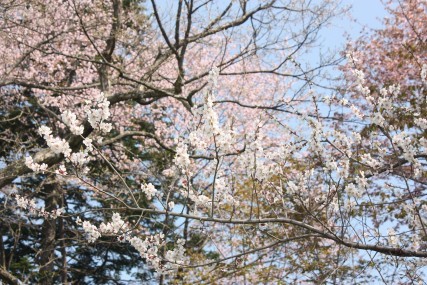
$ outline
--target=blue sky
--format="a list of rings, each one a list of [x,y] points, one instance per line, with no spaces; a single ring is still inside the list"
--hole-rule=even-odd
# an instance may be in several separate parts
[[[371,29],[377,29],[382,27],[382,19],[388,15],[381,1],[382,0],[343,0],[341,4],[353,7],[350,10],[351,17],[345,16],[333,20],[332,24],[321,33],[325,43],[331,48],[338,48],[344,46],[347,39],[345,34],[348,34],[352,40],[354,40],[361,36],[364,29],[367,33]]]
[[[353,6],[352,12],[355,18],[355,19],[359,21],[361,25],[366,25],[372,28],[377,28],[381,27],[381,19],[388,15],[385,10],[383,5],[380,0],[344,0],[344,2]]]
[[[349,7],[348,13],[334,18],[327,23],[320,31],[318,41],[319,49],[314,49],[309,52],[305,58],[300,58],[301,61],[307,63],[310,67],[319,62],[319,51],[325,55],[335,55],[335,58],[338,59],[346,45],[350,41],[355,41],[362,36],[370,34],[375,29],[380,29],[383,27],[382,20],[389,15],[384,6],[381,0],[341,0],[341,7]],[[334,67],[328,69],[329,75],[340,77],[340,72]],[[326,86],[330,86],[328,80],[319,83]],[[319,90],[322,94],[327,95],[325,90]],[[334,2],[339,0],[330,0]]]

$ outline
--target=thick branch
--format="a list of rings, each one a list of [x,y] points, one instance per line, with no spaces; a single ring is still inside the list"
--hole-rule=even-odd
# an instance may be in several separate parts
[[[0,170],[0,188],[1,188],[10,183],[18,177],[33,172],[25,164],[25,157],[19,160],[12,163],[4,168]],[[124,101],[129,100],[136,100],[134,101],[142,100],[145,98],[151,98],[157,96],[157,92],[149,91],[144,93],[140,92],[136,92],[120,93],[113,95],[107,98],[111,105]],[[40,164],[45,163],[49,166],[55,165],[60,162],[64,159],[63,155],[56,154],[49,149],[43,149],[35,154],[33,157],[34,161]],[[92,133],[93,129],[87,121],[83,124],[84,126],[84,131],[83,136],[73,136],[68,140],[70,147],[74,150],[78,149],[82,143],[84,137],[88,136]],[[159,97],[163,97],[160,94]]]
[[[161,210],[132,208],[133,211],[138,212],[160,214],[192,219],[200,221],[219,223],[224,224],[242,224],[240,225],[250,224],[254,225],[272,223],[285,224],[289,224],[308,230],[309,232],[318,234],[322,237],[334,241],[339,244],[352,248],[363,250],[369,250],[393,256],[406,257],[427,257],[427,252],[421,251],[406,250],[398,247],[393,247],[378,245],[364,244],[356,242],[348,241],[325,231],[327,230],[322,230],[308,224],[295,220],[287,218],[276,218],[254,219],[247,220],[235,219],[226,219],[203,216],[198,216],[181,213],[169,212]],[[127,207],[126,210],[130,210]]]
[[[14,284],[18,285],[19,284],[23,284],[23,282],[16,277],[10,273],[5,269],[1,267],[0,268],[0,278],[4,281],[10,284]]]

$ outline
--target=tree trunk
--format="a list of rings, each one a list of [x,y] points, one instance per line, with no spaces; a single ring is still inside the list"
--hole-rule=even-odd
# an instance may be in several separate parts
[[[39,284],[44,285],[50,285],[54,283],[54,269],[55,257],[54,252],[56,245],[56,219],[52,219],[46,216],[42,226],[42,232],[41,251],[39,260],[40,270],[40,277]],[[59,200],[58,184],[54,182],[45,184],[44,190],[46,195],[45,202],[45,208],[47,212],[50,212],[57,209]]]

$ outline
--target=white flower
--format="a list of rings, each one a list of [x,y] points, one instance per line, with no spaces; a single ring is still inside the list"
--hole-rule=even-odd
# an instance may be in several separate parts
[[[427,119],[421,118],[416,118],[414,121],[415,124],[419,127],[424,130],[427,129]]]
[[[58,138],[54,138],[51,134],[51,129],[46,126],[41,126],[39,129],[39,133],[43,136],[51,150],[55,153],[59,154],[62,153],[67,157],[71,154],[71,149],[69,146],[68,142],[63,139]]]
[[[353,74],[356,78],[356,84],[357,82],[356,89],[357,91],[361,93],[365,96],[368,96],[370,93],[370,91],[368,87],[364,86],[366,79],[365,81],[365,76],[362,70],[352,70]]]
[[[87,114],[89,124],[95,129],[98,128],[103,132],[107,133],[108,132],[112,129],[112,124],[103,122],[108,119],[110,117],[110,113],[109,108],[110,102],[105,98],[103,93],[99,93],[101,94],[96,98],[95,99],[96,101],[95,108],[90,108],[88,105],[84,107]]]
[[[59,208],[55,210],[54,210],[50,213],[49,214],[52,219],[56,219],[58,217],[63,213],[65,212],[65,209],[63,208]]]
[[[67,175],[67,172],[65,166],[61,164],[59,167],[59,169],[55,171],[55,173],[61,175],[65,175],[63,176]]]
[[[89,152],[92,152],[93,150],[93,148],[92,139],[91,139],[87,137],[83,140],[83,144],[86,146],[86,150]]]
[[[85,128],[78,123],[76,115],[72,112],[68,110],[65,110],[61,115],[61,117],[64,123],[69,127],[71,132],[75,135],[82,135]]]
[[[421,75],[422,82],[425,84],[427,84],[427,64],[423,64],[421,72],[420,76]]]
[[[64,208],[59,208],[54,210],[50,212],[45,211],[45,207],[37,207],[36,202],[34,199],[28,199],[19,195],[16,195],[15,199],[18,207],[23,209],[25,210],[29,210],[30,213],[34,215],[36,214],[40,217],[47,218],[55,219],[62,214],[65,210]]]
[[[44,137],[51,135],[51,129],[49,127],[45,126],[41,126],[38,130],[39,134]]]
[[[142,184],[141,187],[142,192],[146,195],[147,199],[150,200],[156,195],[158,191],[154,188],[156,187],[150,183],[146,184]]]
[[[400,133],[395,135],[392,138],[393,143],[401,148],[403,152],[403,157],[407,160],[413,163],[417,162],[415,158],[414,157],[416,151],[414,146],[413,146],[411,138],[407,133],[403,132]]]
[[[25,158],[25,164],[26,166],[34,171],[37,171],[37,166],[39,166],[35,163],[34,162],[31,156],[29,156]]]
[[[129,243],[139,252],[142,257],[144,257],[145,253],[147,252],[148,246],[147,242],[144,239],[144,241],[137,237],[133,237],[129,239]]]
[[[389,229],[388,230],[388,240],[390,245],[393,246],[397,246],[399,241],[398,236],[397,236],[395,231],[393,231],[395,230],[391,228]]]
[[[90,222],[86,221],[85,220],[82,224],[83,229],[85,232],[87,236],[89,243],[91,243],[95,241],[100,237],[101,237],[101,234],[96,226],[92,225]]]
[[[357,186],[360,192],[361,190],[363,193],[368,186],[368,181],[365,176],[364,171],[360,171],[360,176],[358,176],[355,178]]]
[[[356,115],[358,119],[363,119],[364,115],[363,114],[356,106],[352,104],[351,106],[350,104],[350,108],[353,113],[354,114]]]
[[[356,187],[352,182],[345,187],[345,191],[349,196],[357,198],[361,198],[363,194],[363,189],[359,188],[361,187]]]
[[[34,162],[31,156],[29,156],[25,158],[25,165],[29,168],[35,172],[44,172],[48,167],[48,165],[44,163],[40,164]]]
[[[69,160],[73,163],[78,166],[82,166],[88,162],[89,160],[87,153],[83,152],[79,152],[75,153],[72,153],[70,157],[69,156]]]
[[[124,233],[129,230],[128,225],[125,221],[124,222],[118,213],[113,213],[112,220],[112,221],[106,224],[102,222],[99,228],[99,232],[103,234],[115,234]]]
[[[29,204],[29,200],[25,198],[20,196],[21,195],[16,195],[15,199],[17,203],[17,206],[23,209],[27,209],[27,208]]]
[[[99,125],[99,127],[101,131],[102,132],[106,133],[110,132],[112,128],[112,124],[110,123],[101,122]]]
[[[379,112],[375,112],[371,118],[372,125],[373,124],[375,124],[381,127],[385,127],[384,126],[386,122],[383,116]]]
[[[371,156],[369,153],[364,153],[366,154],[361,155],[361,161],[365,164],[375,169],[381,166],[381,163],[373,158]]]
[[[166,177],[173,177],[175,176],[175,172],[174,170],[169,168],[170,169],[167,169],[163,170],[162,174]]]
[[[187,145],[182,142],[180,142],[177,147],[176,150],[176,154],[174,160],[175,165],[181,170],[182,170],[183,173],[188,174],[189,167],[191,162],[188,154],[188,149]]]
[[[176,244],[176,247],[172,250],[167,251],[165,255],[165,259],[171,262],[173,262],[169,265],[173,268],[180,264],[184,264],[185,263],[187,259],[185,256],[185,251],[184,247],[185,241],[184,239],[179,239]]]
[[[173,209],[175,205],[176,204],[172,201],[168,203],[168,206],[169,210],[173,210]]]
[[[290,180],[287,184],[287,191],[288,189],[287,193],[288,191],[290,195],[291,193],[291,195],[297,193],[298,191],[298,189],[295,183],[291,181]]]
[[[212,89],[217,89],[218,87],[218,81],[220,70],[218,67],[214,66],[209,73],[209,82],[211,86]]]

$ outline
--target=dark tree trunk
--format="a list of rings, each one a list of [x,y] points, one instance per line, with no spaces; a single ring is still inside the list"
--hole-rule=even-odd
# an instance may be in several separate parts
[[[39,261],[40,269],[40,277],[39,284],[44,285],[50,285],[54,283],[54,278],[55,272],[54,268],[55,260],[55,256],[54,252],[56,245],[56,226],[57,220],[46,216],[42,226],[42,234],[41,249]],[[46,195],[45,202],[45,208],[47,212],[55,211],[58,207],[59,198],[58,183],[51,183],[45,184],[44,190]]]

